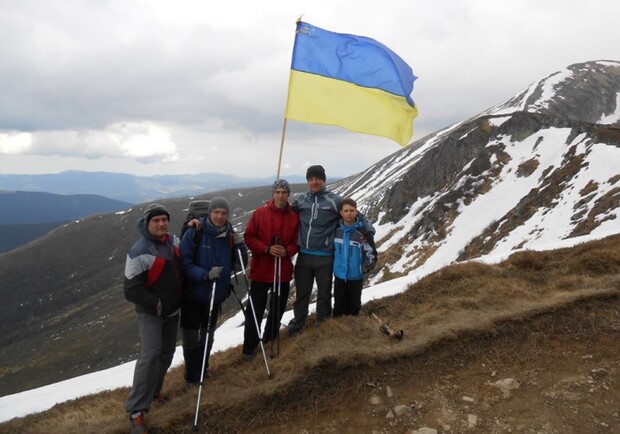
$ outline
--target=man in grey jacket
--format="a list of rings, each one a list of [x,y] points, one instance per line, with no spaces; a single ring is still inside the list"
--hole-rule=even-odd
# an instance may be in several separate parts
[[[308,313],[308,308],[313,286],[315,279],[317,284],[317,305],[316,310],[317,324],[331,317],[332,277],[334,254],[334,236],[336,227],[340,218],[339,208],[343,198],[337,194],[327,190],[325,186],[326,176],[324,168],[318,165],[308,167],[306,175],[309,191],[298,196],[292,204],[292,209],[299,213],[300,227],[298,240],[299,252],[294,271],[296,290],[296,300],[294,304],[294,318],[288,323],[288,336],[294,336],[300,334],[303,330]],[[367,220],[362,218],[370,234],[374,234],[374,229]]]
[[[170,213],[161,204],[153,203],[145,208],[143,217],[138,221],[138,229],[141,237],[132,247],[127,256],[123,280],[124,294],[127,300],[135,304],[139,325],[141,348],[135,367],[132,388],[124,408],[129,414],[131,434],[146,433],[145,414],[149,409],[153,400],[162,401],[161,391],[165,375],[172,361],[176,345],[177,328],[182,295],[181,278],[181,261],[177,238],[168,233]]]

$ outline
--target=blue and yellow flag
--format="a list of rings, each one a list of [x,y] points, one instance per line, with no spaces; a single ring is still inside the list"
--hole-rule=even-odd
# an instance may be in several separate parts
[[[387,137],[406,147],[413,135],[413,120],[418,114],[416,106],[410,96],[416,78],[411,69],[399,56],[381,43],[366,37],[330,32],[298,20],[290,76],[286,118],[306,122],[340,126],[353,131]]]

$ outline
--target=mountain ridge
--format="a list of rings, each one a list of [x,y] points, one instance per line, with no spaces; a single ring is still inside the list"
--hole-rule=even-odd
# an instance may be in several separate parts
[[[357,200],[361,210],[375,223],[380,257],[375,273],[370,278],[370,285],[413,273],[421,266],[437,269],[458,261],[470,260],[489,252],[510,253],[584,235],[597,237],[620,232],[618,215],[620,140],[614,133],[617,122],[612,125],[562,118],[560,110],[548,116],[538,108],[535,113],[524,111],[485,113],[432,134],[393,154],[359,174],[334,183],[334,191]],[[21,351],[17,344],[30,330],[37,315],[46,315],[45,323],[60,325],[59,312],[69,306],[76,326],[97,320],[110,325],[132,328],[130,306],[121,297],[120,274],[125,253],[136,237],[133,225],[143,206],[135,206],[125,214],[96,216],[86,219],[51,237],[34,241],[41,252],[34,252],[34,246],[6,254],[0,262],[1,295],[15,307],[27,302],[28,315],[6,312],[6,316],[25,328],[17,333],[14,324],[0,323],[0,354],[2,360],[10,360],[1,369],[9,374],[19,369],[13,353]],[[253,209],[271,194],[269,188],[230,189],[222,193],[231,201],[236,226],[241,229]],[[606,83],[605,93],[620,94],[620,62],[601,67],[575,66],[591,75],[593,82]],[[73,256],[62,251],[60,255],[45,245],[64,245],[61,236],[107,241],[97,246],[87,246],[77,265]],[[43,289],[62,299],[54,314],[38,299],[20,298],[19,289],[24,286],[40,291],[42,277],[53,283]],[[173,225],[181,222],[188,197],[161,201],[171,210]],[[594,104],[600,119],[607,118],[620,111],[613,99],[605,97],[604,103]],[[42,267],[36,276],[22,264],[36,261],[45,264],[53,256],[54,269]],[[563,98],[565,92],[581,92],[583,87],[564,85],[548,98]],[[93,356],[108,363],[120,354],[102,354],[114,350],[107,348]],[[19,375],[0,376],[0,382],[17,384]],[[33,377],[37,363],[21,373],[21,378]],[[72,296],[90,300],[79,305],[72,302]],[[84,359],[71,374],[86,370]],[[96,316],[88,313],[92,305],[101,307]],[[32,362],[41,362],[44,354],[35,354]],[[63,346],[63,337],[59,336],[55,345]],[[305,185],[298,185],[295,191],[304,191]],[[129,357],[126,345],[123,357]]]
[[[72,170],[53,174],[38,174],[34,175],[18,174],[0,174],[0,188],[7,190],[38,191],[60,194],[95,194],[135,204],[166,198],[171,198],[196,195],[233,188],[238,188],[262,186],[271,184],[274,178],[247,178],[213,172],[194,174],[139,176],[125,173],[103,172],[92,172]],[[303,176],[292,175],[286,179],[293,183],[306,182]]]

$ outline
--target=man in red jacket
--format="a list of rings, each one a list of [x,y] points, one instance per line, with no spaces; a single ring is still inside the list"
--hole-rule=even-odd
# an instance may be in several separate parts
[[[263,337],[264,343],[273,340],[278,336],[281,320],[287,302],[293,270],[292,258],[298,251],[297,241],[299,226],[299,217],[289,206],[290,185],[285,179],[279,179],[272,185],[272,199],[255,210],[247,225],[244,235],[245,244],[252,252],[249,276],[251,280],[250,295],[256,316],[255,322],[250,304],[246,305],[246,311],[243,348],[242,352],[245,360],[252,360],[259,342],[259,331],[254,324],[261,324],[268,296],[269,290],[273,290],[270,305],[269,313]]]

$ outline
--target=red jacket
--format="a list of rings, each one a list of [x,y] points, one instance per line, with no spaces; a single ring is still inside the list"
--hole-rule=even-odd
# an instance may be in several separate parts
[[[251,280],[269,283],[274,281],[274,267],[275,257],[265,252],[272,243],[276,234],[282,239],[281,244],[286,248],[287,256],[281,259],[281,282],[287,282],[292,279],[293,269],[292,258],[298,251],[297,241],[299,226],[299,217],[288,204],[286,208],[280,209],[274,205],[273,200],[268,200],[265,206],[256,209],[248,222],[244,235],[245,243],[252,253],[249,276]]]

